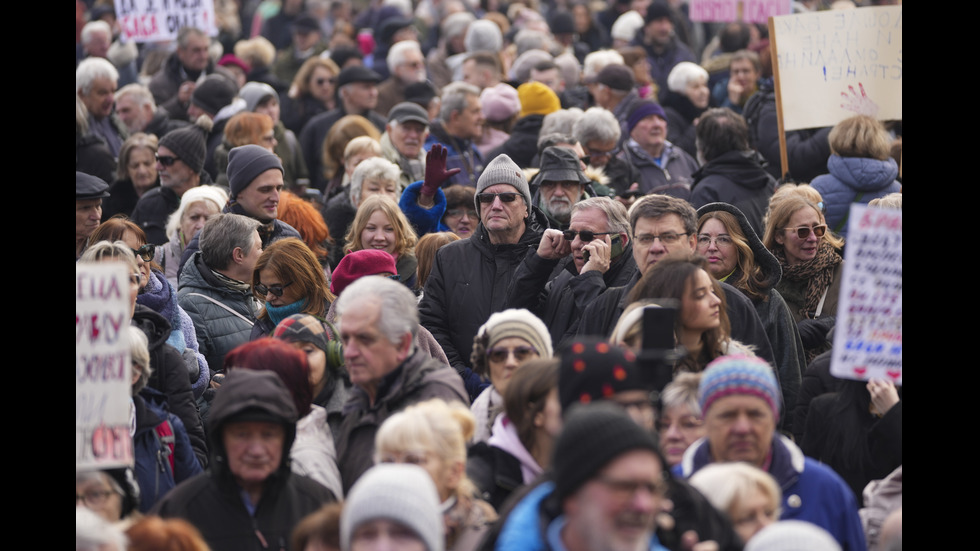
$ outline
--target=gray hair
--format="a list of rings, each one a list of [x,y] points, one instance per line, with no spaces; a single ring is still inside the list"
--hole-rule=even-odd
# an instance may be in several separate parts
[[[83,45],[89,44],[92,39],[94,34],[101,33],[106,35],[110,42],[112,41],[112,33],[111,28],[108,23],[102,20],[96,20],[85,24],[81,33],[81,40]]]
[[[480,93],[480,89],[473,85],[460,81],[455,81],[442,88],[441,99],[440,120],[444,122],[448,122],[454,113],[458,113],[464,111],[467,106],[468,98],[472,96],[479,98]]]
[[[558,132],[553,132],[551,133],[541,133],[537,143],[537,150],[539,155],[543,154],[544,150],[549,147],[567,144],[573,146],[579,142],[571,135]]]
[[[578,60],[573,54],[567,52],[554,57],[554,63],[558,66],[563,79],[565,81],[566,89],[571,89],[580,83],[581,65]]]
[[[152,373],[152,369],[150,363],[150,356],[148,348],[148,339],[144,332],[139,328],[135,326],[127,326],[127,335],[130,347],[130,353],[132,362],[138,365],[140,369],[140,374],[139,378],[132,386],[132,395],[138,394],[144,388],[145,388]]]
[[[619,233],[624,233],[630,238],[632,234],[626,208],[623,204],[608,197],[601,196],[588,198],[577,202],[572,205],[571,216],[574,216],[577,212],[588,209],[594,209],[599,210],[605,214],[609,230]]]
[[[419,325],[419,316],[416,296],[403,284],[381,276],[372,275],[361,277],[344,289],[337,301],[336,311],[339,318],[350,308],[358,306],[365,301],[370,301],[379,305],[379,311],[385,315],[379,315],[376,327],[393,345],[400,344],[402,336],[409,332],[412,336],[414,350],[414,341]]]
[[[349,191],[351,203],[356,207],[360,205],[361,189],[364,181],[370,179],[376,179],[386,182],[390,181],[398,185],[401,172],[398,166],[383,157],[372,157],[361,162],[355,169],[351,177],[350,187]]]
[[[700,418],[702,414],[698,397],[698,390],[702,375],[701,373],[694,373],[684,372],[677,374],[674,378],[664,389],[661,394],[662,409],[665,410],[674,407],[683,406],[687,405],[692,414]]]
[[[618,142],[621,136],[621,128],[618,121],[613,113],[601,107],[590,107],[575,123],[571,132],[580,143],[584,144],[590,141],[599,141],[603,143]]]
[[[514,61],[508,73],[510,80],[521,83],[529,82],[531,70],[540,63],[547,61],[553,62],[553,56],[548,52],[541,49],[530,49],[518,56]]]
[[[139,272],[138,266],[135,255],[132,250],[124,241],[119,240],[114,242],[106,241],[100,241],[88,247],[78,261],[84,263],[93,263],[100,262],[106,259],[115,259],[123,261],[128,265],[131,274]]]
[[[571,108],[558,110],[547,115],[543,118],[540,134],[553,133],[558,133],[570,135],[575,124],[582,116],[584,112],[579,108],[573,107]]]
[[[96,79],[108,79],[115,83],[118,81],[119,75],[117,70],[107,59],[90,57],[82,61],[76,69],[76,94],[80,92],[85,95],[89,94]]]
[[[203,260],[208,267],[215,270],[226,269],[232,261],[232,254],[235,248],[241,248],[246,255],[250,253],[254,244],[253,235],[260,225],[259,221],[246,216],[227,213],[219,213],[208,220],[199,235],[199,244]]]
[[[422,56],[422,51],[419,43],[414,40],[404,40],[391,46],[388,53],[386,60],[389,72],[393,74],[398,66],[404,62],[407,53],[411,51],[416,51]]]
[[[222,187],[211,185],[205,185],[192,188],[185,192],[176,211],[171,214],[167,221],[165,229],[165,233],[168,238],[172,238],[180,228],[183,215],[186,209],[196,202],[209,202],[215,205],[219,213],[228,202],[227,192]],[[188,241],[194,236],[185,236]]]
[[[187,26],[181,28],[178,32],[176,41],[178,48],[184,49],[188,47],[190,42],[191,37],[202,37],[206,39],[210,42],[209,36],[202,30],[195,27]]]
[[[156,111],[157,107],[151,92],[146,86],[136,83],[132,83],[124,86],[115,92],[115,97],[116,101],[125,97],[132,97],[139,107],[149,105],[152,111]]]
[[[583,79],[595,78],[602,69],[608,65],[613,64],[625,65],[625,61],[620,53],[614,50],[598,50],[587,54],[583,61]]]
[[[677,64],[670,72],[667,81],[668,89],[677,93],[683,93],[691,82],[699,78],[704,80],[707,84],[709,73],[702,67],[694,63],[685,61]]]

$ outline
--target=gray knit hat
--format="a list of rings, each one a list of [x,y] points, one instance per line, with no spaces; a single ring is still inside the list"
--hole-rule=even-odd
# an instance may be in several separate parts
[[[351,489],[344,504],[341,520],[341,549],[350,550],[352,536],[357,527],[366,522],[378,519],[385,519],[399,523],[411,529],[426,545],[428,551],[444,551],[443,521],[436,489],[428,473],[419,466],[410,464],[386,464],[377,465],[366,471]]]
[[[233,201],[240,192],[249,186],[255,178],[267,170],[276,169],[283,171],[282,164],[278,156],[262,147],[254,144],[249,144],[233,148],[229,153],[229,160],[227,169],[230,191],[230,197]]]
[[[252,81],[245,84],[241,89],[238,94],[241,99],[245,100],[246,104],[245,111],[249,112],[253,112],[264,99],[271,96],[276,98],[277,102],[279,101],[278,93],[269,85],[265,83]]]
[[[464,46],[467,52],[487,51],[492,52],[499,52],[503,47],[503,37],[499,26],[492,21],[483,19],[472,22],[468,27],[464,39]]]
[[[159,145],[169,149],[194,172],[199,174],[203,169],[206,153],[206,140],[212,124],[206,117],[200,117],[200,122],[166,133],[159,141]]]
[[[236,85],[227,77],[217,74],[213,74],[208,76],[200,84],[196,86],[191,98],[192,103],[207,113],[213,115],[217,114],[220,110],[231,103],[234,99],[238,91]]]
[[[507,184],[513,186],[523,195],[528,212],[530,214],[532,202],[527,180],[519,166],[507,154],[501,154],[496,157],[485,167],[478,180],[474,200],[476,211],[480,213],[480,207],[478,196],[487,188],[497,184]]]

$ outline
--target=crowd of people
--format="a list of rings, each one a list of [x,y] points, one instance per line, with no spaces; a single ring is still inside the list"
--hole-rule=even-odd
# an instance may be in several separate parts
[[[133,466],[76,470],[76,549],[136,550],[672,550],[901,550],[902,389],[891,380],[845,381],[830,374],[851,204],[901,209],[901,123],[857,114],[833,126],[785,132],[788,166],[781,164],[769,41],[765,25],[692,23],[680,0],[354,0],[213,1],[217,36],[187,25],[168,43],[124,43],[111,0],[76,0],[76,263],[120,263],[128,273],[130,388]],[[795,11],[830,9],[828,1],[794,1]]]

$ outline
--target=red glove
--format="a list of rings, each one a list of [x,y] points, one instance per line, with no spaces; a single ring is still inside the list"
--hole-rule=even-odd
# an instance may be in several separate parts
[[[461,168],[446,170],[446,163],[448,155],[448,151],[443,145],[436,143],[427,154],[424,180],[420,193],[429,197],[433,197],[442,184],[460,172]]]

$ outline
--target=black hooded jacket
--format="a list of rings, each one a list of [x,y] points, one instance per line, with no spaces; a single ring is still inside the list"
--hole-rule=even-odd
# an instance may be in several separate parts
[[[731,151],[723,154],[704,164],[693,176],[694,180],[690,202],[697,209],[709,203],[720,202],[728,203],[735,206],[743,213],[757,235],[762,235],[764,231],[763,218],[776,185],[776,181],[763,167],[764,161],[759,153],[753,150]]]

